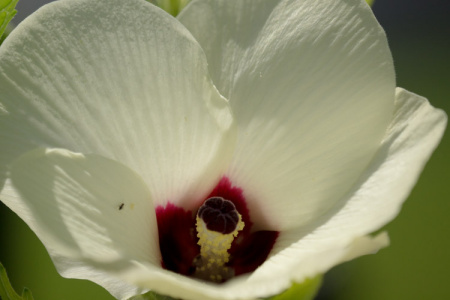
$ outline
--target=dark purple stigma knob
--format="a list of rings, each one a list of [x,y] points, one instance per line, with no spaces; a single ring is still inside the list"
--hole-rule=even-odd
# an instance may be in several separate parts
[[[238,224],[239,220],[239,215],[234,204],[232,202],[221,197],[212,197],[207,199],[200,208],[197,215],[204,221],[208,230],[219,232],[223,234],[228,234],[234,232]]]

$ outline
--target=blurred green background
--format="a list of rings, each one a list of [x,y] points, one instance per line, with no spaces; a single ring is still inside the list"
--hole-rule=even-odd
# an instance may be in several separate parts
[[[335,268],[326,275],[324,284],[317,298],[321,300],[350,300],[354,299],[377,300],[422,299],[450,299],[450,135],[447,131],[441,144],[426,167],[419,181],[398,217],[385,227],[391,238],[391,246],[375,255],[363,257]],[[376,16],[386,31],[393,55],[396,68],[398,85],[428,98],[433,105],[450,113],[450,0],[376,0],[373,8]],[[0,202],[0,260],[4,265],[16,290],[21,290],[25,286],[30,288],[37,300],[113,299],[104,289],[89,282],[81,280],[65,279],[58,275],[44,247],[23,222],[4,206]],[[20,0],[17,8],[19,12],[14,21],[18,22],[46,1],[36,0]]]

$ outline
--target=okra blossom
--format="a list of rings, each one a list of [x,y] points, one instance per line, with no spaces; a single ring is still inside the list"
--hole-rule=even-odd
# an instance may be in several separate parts
[[[395,86],[395,71],[385,35],[364,0],[251,0],[197,0],[188,5],[177,19],[143,0],[61,0],[45,6],[21,23],[0,47],[0,199],[30,226],[46,247],[61,276],[93,280],[121,300],[148,290],[183,299],[252,299],[279,294],[293,283],[325,272],[337,264],[388,246],[387,234],[369,235],[395,217],[443,133],[447,118],[443,112],[432,107],[426,99]]]

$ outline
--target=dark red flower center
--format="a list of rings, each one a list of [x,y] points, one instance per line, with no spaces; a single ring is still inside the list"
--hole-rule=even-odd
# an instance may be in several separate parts
[[[192,276],[196,271],[196,261],[199,257],[200,251],[196,229],[196,215],[202,218],[209,230],[227,234],[235,230],[239,213],[245,226],[238,234],[228,251],[230,260],[225,264],[232,272],[234,276],[254,271],[258,267],[266,260],[279,234],[277,231],[251,231],[252,224],[242,189],[238,187],[233,187],[228,177],[223,177],[204,202],[202,206],[196,211],[187,211],[169,202],[165,207],[159,205],[156,209],[160,247],[162,258],[162,267],[186,276]]]

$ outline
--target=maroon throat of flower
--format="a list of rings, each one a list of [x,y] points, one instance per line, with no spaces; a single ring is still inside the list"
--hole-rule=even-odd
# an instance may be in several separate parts
[[[162,258],[162,267],[180,274],[218,283],[224,282],[235,276],[254,271],[258,267],[266,260],[274,245],[279,233],[275,231],[252,231],[252,224],[242,189],[233,186],[227,177],[223,177],[197,211],[187,211],[169,202],[165,207],[159,205],[156,209],[160,247]]]

